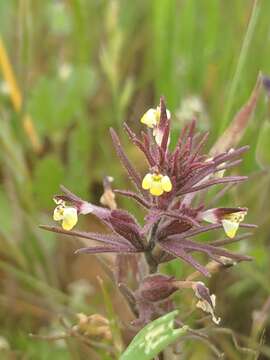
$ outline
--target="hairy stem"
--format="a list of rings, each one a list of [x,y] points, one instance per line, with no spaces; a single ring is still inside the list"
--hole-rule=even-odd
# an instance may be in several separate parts
[[[145,253],[145,258],[149,268],[149,273],[152,274],[156,272],[157,272],[158,267],[158,263],[153,255],[153,251],[155,247],[156,241],[156,234],[160,220],[159,220],[155,223],[154,223],[150,231],[148,239],[148,243],[147,250]]]

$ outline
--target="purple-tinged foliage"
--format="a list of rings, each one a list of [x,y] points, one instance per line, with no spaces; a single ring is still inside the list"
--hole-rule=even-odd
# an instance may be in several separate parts
[[[81,199],[62,186],[63,195],[58,195],[54,198],[59,207],[55,221],[70,216],[73,212],[64,209],[76,209],[78,215],[94,214],[111,232],[104,234],[68,230],[52,226],[41,226],[47,230],[94,241],[101,244],[79,249],[75,253],[97,254],[98,253],[137,254],[138,271],[136,275],[139,285],[134,293],[123,283],[118,283],[129,304],[133,304],[133,312],[138,315],[137,325],[146,323],[173,306],[169,296],[181,287],[185,287],[182,282],[177,285],[175,279],[156,273],[160,264],[176,258],[186,263],[205,276],[210,276],[210,270],[195,258],[196,253],[202,253],[212,261],[224,265],[224,258],[235,263],[250,259],[250,257],[230,252],[220,246],[233,242],[238,227],[255,227],[242,222],[247,212],[247,208],[208,208],[203,199],[209,188],[226,184],[236,184],[248,179],[244,176],[224,176],[228,169],[237,165],[241,162],[240,156],[248,150],[248,145],[235,149],[228,149],[220,153],[215,150],[210,157],[202,151],[209,135],[195,132],[195,121],[184,127],[174,149],[170,149],[170,113],[166,110],[164,99],[161,98],[159,107],[148,111],[144,116],[142,122],[148,126],[147,131],[142,131],[140,138],[124,123],[124,128],[131,141],[145,156],[148,166],[147,174],[140,174],[128,158],[115,131],[111,129],[112,140],[118,156],[130,179],[134,186],[134,190],[115,190],[115,193],[133,200],[143,208],[145,214],[143,227],[138,223],[134,216],[124,210],[112,208],[97,206]],[[199,307],[213,315],[214,305],[211,300],[209,290],[199,282],[195,291],[200,300]],[[225,241],[204,242],[195,240],[195,236],[223,229],[228,237]],[[198,193],[201,201],[196,203]],[[248,114],[252,111],[249,106]]]

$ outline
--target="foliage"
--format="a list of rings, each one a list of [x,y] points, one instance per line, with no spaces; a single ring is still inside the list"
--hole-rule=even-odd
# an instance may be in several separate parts
[[[151,323],[146,326],[136,335],[128,347],[125,351],[120,358],[120,360],[132,360],[138,357],[143,360],[151,360],[163,350],[171,343],[172,343],[178,338],[185,335],[188,329],[189,328],[185,327],[178,329],[173,329],[173,322],[174,318],[177,314],[177,311],[174,311],[159,318],[155,320]]]

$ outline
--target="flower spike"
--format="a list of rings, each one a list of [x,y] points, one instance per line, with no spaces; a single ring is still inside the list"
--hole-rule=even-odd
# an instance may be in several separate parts
[[[62,223],[62,227],[50,226],[40,226],[46,230],[78,238],[84,243],[84,247],[76,250],[77,254],[84,253],[90,254],[111,253],[116,254],[115,280],[121,292],[136,317],[132,325],[138,328],[173,309],[175,305],[170,297],[176,291],[192,288],[198,300],[197,307],[210,314],[214,323],[218,324],[220,320],[215,314],[215,297],[203,283],[189,280],[189,276],[183,281],[159,273],[159,265],[175,259],[196,270],[196,276],[210,277],[212,273],[240,262],[252,260],[249,256],[228,251],[224,246],[240,240],[250,234],[235,235],[239,227],[250,228],[255,225],[242,223],[247,213],[247,209],[243,207],[219,208],[204,203],[212,193],[207,194],[207,189],[217,185],[230,189],[226,184],[234,185],[246,181],[247,177],[227,174],[228,170],[241,162],[240,156],[248,150],[248,145],[237,149],[234,139],[222,140],[221,149],[216,145],[209,155],[203,151],[208,134],[197,134],[195,120],[185,126],[181,133],[174,149],[169,146],[171,134],[171,116],[165,105],[165,99],[161,97],[159,106],[148,110],[140,120],[148,129],[139,136],[126,123],[124,127],[130,140],[139,150],[146,161],[148,167],[143,175],[128,157],[115,131],[111,129],[112,140],[117,154],[130,179],[135,186],[135,190],[112,190],[110,176],[104,179],[104,193],[100,200],[102,206],[98,206],[80,198],[62,186],[63,194],[55,196],[56,206],[53,219]],[[77,224],[79,214],[85,215],[91,214],[98,218],[106,227],[105,233],[84,232],[71,230]],[[115,193],[136,201],[145,211],[143,224],[140,224],[132,214],[120,208],[115,201]],[[223,228],[227,238],[210,241],[197,241],[196,236],[212,232],[219,233]],[[225,192],[216,194],[210,203],[215,203]],[[134,274],[134,281],[130,283],[132,290],[128,288],[130,274]],[[243,118],[243,110],[237,119],[236,124]],[[209,264],[202,263],[206,255],[209,260]],[[204,256],[197,259],[198,252]],[[249,112],[254,106],[249,104]]]

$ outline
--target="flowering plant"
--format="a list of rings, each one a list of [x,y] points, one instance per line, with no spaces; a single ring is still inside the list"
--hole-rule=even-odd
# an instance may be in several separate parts
[[[208,207],[203,199],[208,189],[214,186],[239,183],[248,179],[244,176],[226,176],[227,170],[241,162],[240,156],[248,150],[248,146],[241,147],[207,155],[202,152],[209,133],[200,134],[195,131],[195,120],[186,126],[182,131],[174,149],[170,149],[171,115],[161,97],[159,106],[146,112],[141,119],[147,131],[142,131],[140,139],[126,123],[124,127],[132,143],[138,147],[147,160],[148,170],[142,175],[136,170],[126,154],[115,131],[111,128],[111,135],[116,152],[136,190],[111,190],[111,178],[105,178],[104,183],[105,191],[101,199],[102,206],[95,205],[80,198],[61,185],[63,194],[53,197],[57,205],[54,211],[54,220],[62,222],[62,227],[42,226],[44,229],[80,238],[93,240],[100,244],[78,249],[77,254],[86,253],[90,254],[117,253],[115,280],[136,317],[132,325],[138,329],[160,316],[175,308],[170,296],[177,290],[191,288],[198,300],[197,307],[212,315],[212,320],[218,324],[220,319],[214,315],[215,303],[215,295],[211,294],[203,282],[190,279],[181,280],[159,273],[159,265],[177,258],[194,268],[198,274],[208,277],[218,268],[232,265],[251,258],[245,255],[233,253],[227,250],[223,246],[241,239],[243,236],[236,236],[238,228],[249,228],[255,226],[243,222],[248,210],[244,207]],[[78,220],[78,215],[93,214],[110,229],[110,233],[85,232],[72,230]],[[115,194],[132,199],[145,211],[144,224],[140,225],[133,215],[123,209],[118,209],[115,200]],[[196,235],[216,231],[222,228],[226,235],[226,239],[209,242],[195,240]],[[130,288],[122,271],[127,263],[132,267],[137,284],[135,289]],[[205,266],[194,257],[195,253],[204,253],[211,261]],[[125,253],[133,256],[124,257]]]

